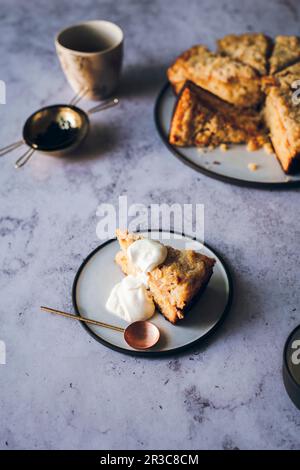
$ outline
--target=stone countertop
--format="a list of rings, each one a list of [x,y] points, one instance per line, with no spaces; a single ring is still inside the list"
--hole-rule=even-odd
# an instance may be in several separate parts
[[[299,190],[271,191],[242,188],[210,179],[185,166],[170,154],[158,137],[153,120],[154,100],[165,79],[165,68],[177,54],[194,43],[203,42],[212,48],[217,37],[229,32],[262,31],[268,34],[297,34],[299,25],[300,5],[296,0],[196,1],[165,0],[161,1],[40,1],[3,0],[0,16],[2,51],[0,58],[1,78],[7,85],[7,105],[1,105],[1,146],[18,139],[25,119],[32,111],[45,104],[69,100],[73,94],[66,82],[55,54],[53,39],[56,32],[66,25],[86,19],[103,18],[117,22],[124,28],[126,39],[125,62],[119,107],[94,116],[91,135],[75,159],[58,159],[36,155],[28,165],[18,172],[13,167],[18,151],[1,159],[0,185],[1,199],[0,227],[1,245],[1,301],[0,339],[6,342],[7,364],[0,366],[0,400],[1,414],[0,447],[4,449],[234,449],[300,449],[300,413],[290,401],[284,389],[281,375],[282,349],[288,334],[300,322],[299,307]],[[39,304],[46,304],[68,310],[72,309],[70,291],[75,273],[82,259],[100,243],[96,236],[96,207],[103,202],[116,203],[120,194],[127,194],[130,202],[201,203],[205,205],[205,238],[225,256],[234,275],[235,299],[231,312],[223,327],[202,347],[172,358],[152,360],[124,356],[97,343],[77,324],[39,313]]]

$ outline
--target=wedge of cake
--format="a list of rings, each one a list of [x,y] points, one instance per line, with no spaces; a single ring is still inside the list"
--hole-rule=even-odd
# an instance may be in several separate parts
[[[300,80],[300,62],[298,62],[288,67],[277,73],[272,77],[269,78],[273,79],[275,84],[279,84],[282,87],[287,87],[291,90],[296,89],[294,88],[293,87],[293,83]],[[298,84],[296,84],[296,87],[298,87]]]
[[[210,52],[206,47],[199,45],[191,48],[178,57],[172,66],[168,69],[167,74],[168,78],[176,93],[179,93],[183,86],[185,81],[189,80],[207,90],[226,101],[240,107],[251,107],[256,105],[261,102],[262,98],[261,81],[259,74],[253,68],[234,59]]]
[[[167,245],[167,257],[163,263],[148,273],[148,286],[151,294],[156,305],[161,312],[171,323],[175,324],[178,320],[183,319],[188,308],[197,295],[205,288],[212,274],[215,261],[214,259],[191,250],[178,250]],[[131,274],[134,275],[138,274],[138,270],[129,260],[127,254],[127,248],[136,241],[143,238],[141,235],[129,233],[126,231],[117,230],[116,233],[121,249],[117,254],[115,260],[122,270],[127,275]]]
[[[300,170],[300,105],[293,102],[293,95],[294,91],[291,87],[296,75],[294,75],[295,69],[300,66],[296,64],[288,72],[287,68],[281,75],[278,74],[277,79],[272,86],[267,86],[266,91],[267,95],[264,110],[264,115],[266,123],[270,131],[270,137],[277,157],[285,173],[290,174],[298,173]]]
[[[274,46],[272,54],[270,58],[270,73],[273,74],[298,61],[300,61],[300,38],[296,36],[280,36],[282,35],[276,37]]]
[[[184,86],[177,100],[172,118],[169,136],[169,141],[172,145],[181,146],[215,147],[223,143],[247,143],[257,141],[264,135],[261,116],[260,114],[251,109],[244,109],[237,111],[235,107],[202,88],[195,85],[188,80]],[[263,139],[261,146],[265,141]]]
[[[271,49],[271,40],[265,35],[261,33],[246,33],[241,35],[231,34],[227,35],[217,41],[218,48],[218,52],[224,55],[226,55],[238,60],[252,67],[261,75],[267,74],[268,57]]]

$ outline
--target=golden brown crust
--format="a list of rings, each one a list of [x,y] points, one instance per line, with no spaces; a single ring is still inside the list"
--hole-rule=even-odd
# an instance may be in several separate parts
[[[271,40],[265,35],[261,33],[247,33],[239,35],[230,34],[217,41],[218,49],[219,53],[227,55],[244,63],[252,67],[261,75],[265,75],[267,72],[268,57],[271,49]]]
[[[285,173],[290,174],[300,171],[300,107],[293,104],[292,99],[292,90],[286,86],[274,86],[268,89],[264,112],[266,122],[270,130],[270,137],[277,157]]]
[[[278,84],[283,87],[293,88],[293,83],[300,80],[300,62],[294,64],[275,74],[272,78],[274,79],[276,85],[277,84]]]
[[[200,147],[207,146],[215,147],[223,143],[246,143],[250,140],[258,142],[258,136],[263,135],[262,124],[262,120],[260,114],[250,109],[244,109],[237,112],[235,107],[190,82],[186,82],[184,87],[179,96],[175,106],[169,134],[169,142],[174,145],[179,146],[191,146],[195,145]]]
[[[148,284],[155,303],[163,314],[170,322],[175,323],[180,319],[184,318],[185,311],[191,302],[199,292],[207,283],[212,274],[214,264],[215,260],[191,250],[177,250],[167,245],[168,252],[167,257],[163,264],[159,266],[149,273]],[[126,253],[128,246],[136,240],[144,237],[124,231],[117,230],[116,234],[122,250],[117,253],[115,260],[125,274],[136,274],[137,272],[134,266],[130,265]]]
[[[134,242],[143,238],[142,236],[136,233],[131,233],[126,230],[117,229],[116,231],[116,235],[120,246],[123,251],[126,251],[129,246]]]
[[[169,80],[176,92],[180,90],[185,81],[189,80],[209,91],[226,101],[241,107],[249,107],[257,105],[262,100],[261,85],[260,77],[257,72],[251,67],[229,57],[225,57],[211,52],[204,46],[199,45],[191,48],[178,57],[174,63],[168,70],[167,74]]]
[[[300,38],[296,36],[283,36],[281,35],[276,37],[275,42],[274,48],[272,54],[270,58],[270,74],[274,74],[295,62],[300,60]]]

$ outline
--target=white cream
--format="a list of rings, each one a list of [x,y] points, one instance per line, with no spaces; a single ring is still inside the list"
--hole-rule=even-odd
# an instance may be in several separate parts
[[[112,289],[106,304],[106,308],[111,312],[128,322],[146,320],[152,317],[155,311],[155,307],[152,299],[146,288],[147,284],[148,273],[164,262],[167,255],[167,248],[159,242],[148,239],[142,239],[136,241],[129,246],[127,250],[127,256],[130,263],[136,267],[141,273],[136,276],[130,275],[126,277]]]
[[[136,241],[129,246],[127,250],[127,256],[130,262],[143,273],[147,273],[150,272],[165,261],[167,254],[167,247],[156,241],[149,239],[142,239]]]
[[[155,306],[152,299],[145,286],[143,276],[136,276],[128,275],[121,282],[115,285],[111,292],[106,304],[106,308],[112,313],[120,317],[130,323],[142,320],[147,320],[152,317],[155,311]]]

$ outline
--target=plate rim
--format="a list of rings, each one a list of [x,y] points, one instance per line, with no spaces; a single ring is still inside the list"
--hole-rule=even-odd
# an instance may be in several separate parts
[[[191,161],[174,146],[170,144],[166,135],[162,128],[160,119],[159,118],[159,112],[162,99],[167,91],[171,88],[170,82],[166,82],[161,89],[156,99],[154,109],[154,119],[156,128],[161,139],[170,152],[183,163],[200,173],[217,180],[243,187],[249,187],[263,189],[288,189],[300,187],[300,180],[296,181],[276,182],[261,182],[242,179],[216,173],[213,171],[203,167],[201,167]]]
[[[291,332],[285,342],[283,350],[283,367],[296,388],[300,388],[299,385],[294,377],[291,372],[288,364],[287,353],[288,348],[292,338],[296,332],[299,328],[300,325],[297,325]]]
[[[173,230],[155,229],[150,229],[146,230],[139,230],[134,233],[147,232],[163,232],[167,231],[170,233],[180,235],[184,237],[188,237],[195,241],[199,242],[213,252],[219,259],[225,271],[228,283],[228,296],[226,304],[222,314],[216,323],[207,333],[188,344],[166,351],[149,351],[129,350],[113,344],[100,337],[90,329],[88,325],[83,322],[79,322],[84,329],[97,341],[109,348],[116,351],[127,355],[152,358],[158,357],[175,355],[187,350],[194,346],[203,342],[214,333],[219,326],[223,323],[231,307],[233,299],[233,281],[232,276],[227,264],[222,256],[209,244],[200,242],[196,237],[192,237],[187,235],[182,232],[178,232]],[[72,301],[73,307],[77,316],[81,316],[77,305],[76,296],[77,283],[84,268],[91,258],[99,251],[109,244],[117,240],[118,238],[114,237],[102,243],[89,253],[87,257],[83,260],[78,269],[75,276],[72,287]]]

